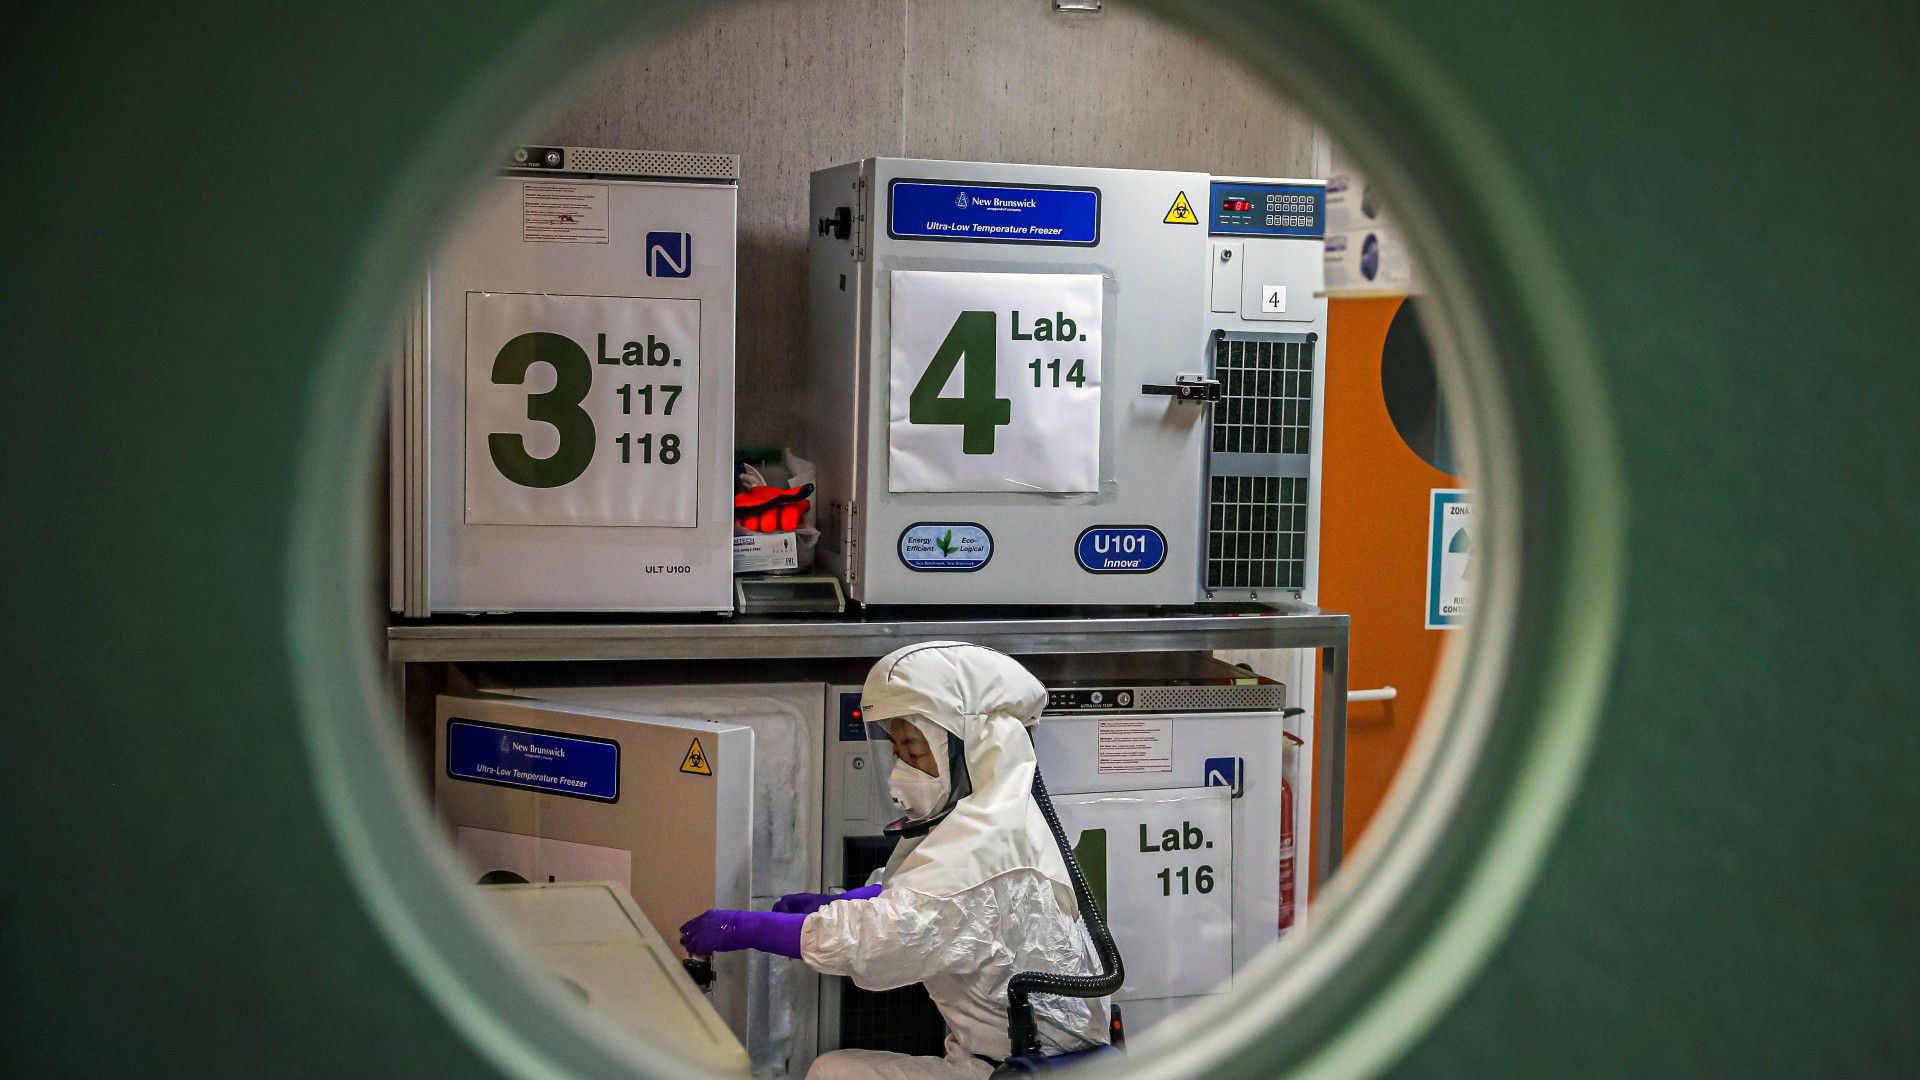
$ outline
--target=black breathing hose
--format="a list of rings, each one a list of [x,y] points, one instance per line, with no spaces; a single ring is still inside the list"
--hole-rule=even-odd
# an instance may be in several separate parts
[[[1036,765],[1032,793],[1061,853],[1083,918],[1103,969],[1095,975],[1071,975],[1042,972],[1018,972],[1011,977],[1007,992],[1009,1010],[1008,1027],[1012,1058],[1039,1055],[1039,1036],[1030,998],[1034,992],[1077,998],[1107,997],[1119,990],[1124,982],[1124,963],[1082,874]]]

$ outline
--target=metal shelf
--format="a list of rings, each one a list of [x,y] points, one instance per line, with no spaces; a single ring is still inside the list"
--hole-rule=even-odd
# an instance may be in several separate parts
[[[1084,611],[969,610],[957,618],[947,609],[874,610],[839,616],[748,616],[606,621],[548,621],[533,617],[455,617],[395,624],[388,629],[388,658],[397,662],[437,662],[878,657],[913,641],[947,638],[971,641],[1010,653],[1098,653],[1316,647],[1346,643],[1348,617],[1302,605],[1234,610]]]
[[[1318,649],[1320,654],[1316,803],[1315,881],[1325,882],[1338,865],[1342,848],[1349,633],[1349,617],[1299,603],[1202,609],[964,609],[940,608],[872,609],[835,616],[658,617],[450,616],[396,623],[388,628],[388,658],[399,663],[566,661],[670,661],[764,659],[877,658],[902,645],[925,640],[958,639],[992,647],[1013,655],[1178,652],[1238,649]]]

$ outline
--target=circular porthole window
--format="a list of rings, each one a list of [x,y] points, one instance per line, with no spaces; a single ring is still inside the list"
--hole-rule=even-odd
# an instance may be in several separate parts
[[[1297,168],[1256,161],[1217,173],[1312,174],[1314,130],[1344,146],[1368,173],[1367,212],[1389,204],[1430,279],[1429,294],[1388,328],[1381,377],[1392,423],[1429,463],[1470,478],[1477,495],[1474,614],[1446,651],[1418,734],[1379,817],[1334,876],[1317,882],[1300,931],[1245,959],[1225,992],[1203,994],[1130,1048],[1126,1072],[1174,1077],[1309,1070],[1355,1074],[1380,1067],[1424,1029],[1488,952],[1525,889],[1578,776],[1611,647],[1619,560],[1613,446],[1592,375],[1582,313],[1526,203],[1469,110],[1458,107],[1446,74],[1308,11],[1284,28],[1232,25],[1209,4],[1174,4],[1180,29],[1115,4],[1089,23],[1044,28],[1087,49],[1105,32],[1142,66],[1208,63],[1245,73],[1232,89],[1252,101],[1275,85],[1299,106]],[[884,33],[824,0],[775,15],[765,7],[728,6],[753,17],[675,26],[644,10],[618,31],[580,16],[544,21],[472,85],[416,159],[395,172],[386,229],[368,241],[367,271],[348,307],[316,400],[290,577],[307,736],[326,810],[368,910],[426,990],[471,1042],[505,1070],[522,1075],[687,1075],[672,1033],[625,1030],[581,1006],[583,990],[549,974],[487,916],[432,816],[369,631],[383,623],[363,587],[343,606],[339,582],[374,583],[380,529],[368,488],[387,443],[377,434],[395,336],[404,336],[423,266],[458,223],[488,166],[558,123],[586,142],[598,121],[567,109],[587,76],[556,87],[550,57],[593,56],[628,112],[671,111],[649,95],[675,92],[661,56],[620,66],[631,50],[670,32],[680,57],[754,54],[754,65],[814,72],[816,97],[755,103],[778,112],[731,117],[769,160],[780,138],[806,139],[820,166],[875,152],[930,157],[909,129],[888,146],[847,145],[851,101],[888,100],[910,117],[943,107],[956,129],[924,136],[949,159],[991,157],[995,146],[954,106],[1006,96],[1017,79],[1053,100],[1098,74],[1067,61],[1032,69],[991,48],[955,71],[930,37],[935,18],[994,23],[967,4],[938,16],[917,6],[892,67],[869,63],[884,50]],[[741,319],[804,333],[791,283],[804,281],[807,234],[831,234],[837,219],[793,198],[786,227],[741,228]],[[1178,119],[1146,112],[1171,96],[1157,91],[1121,114],[1103,115],[1101,94],[1078,95],[1090,127],[1060,129],[1085,142],[1055,148],[1065,157],[1112,167]],[[1244,333],[1259,380],[1299,378],[1296,328],[1279,317]],[[1306,466],[1223,488],[1222,502],[1317,492],[1318,476]],[[793,338],[742,333],[741,375],[770,385]],[[1247,254],[1238,256],[1252,315],[1306,309],[1310,297],[1273,292]],[[943,560],[988,525],[913,520]],[[805,171],[758,175],[746,154],[740,197],[777,202],[755,185],[805,190]],[[1191,204],[1168,203],[1153,226],[1207,232]],[[1070,362],[1055,376],[1041,359],[1030,374],[1037,392],[1078,389]],[[660,228],[663,276],[681,272],[685,233]],[[1293,677],[1344,693],[1345,657]],[[1166,896],[1219,880],[1220,867],[1182,877],[1168,864]],[[1285,507],[1258,521],[1282,554],[1292,522]],[[1126,520],[1103,539],[1149,546],[1151,538]],[[1060,316],[1045,326],[1077,340],[1092,324]],[[1168,72],[1139,69],[1105,76],[1152,84]],[[553,226],[594,242],[595,219]],[[1225,753],[1214,762],[1231,789],[1241,766]],[[1286,651],[1289,640],[1237,644]],[[1036,18],[1073,18],[1034,4]],[[1154,768],[1151,745],[1132,765]]]

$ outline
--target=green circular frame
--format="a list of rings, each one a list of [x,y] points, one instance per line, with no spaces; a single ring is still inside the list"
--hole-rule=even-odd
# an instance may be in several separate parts
[[[1285,22],[1268,18],[1275,4],[1160,0],[1145,6],[1236,54],[1311,110],[1388,193],[1433,281],[1449,408],[1468,418],[1466,454],[1489,540],[1474,622],[1447,658],[1436,701],[1386,809],[1343,872],[1317,899],[1310,929],[1264,957],[1240,990],[1188,1011],[1133,1048],[1124,1071],[1171,1076],[1363,1075],[1383,1069],[1439,1016],[1499,939],[1533,879],[1579,781],[1613,656],[1622,596],[1624,495],[1610,420],[1583,313],[1528,193],[1441,68],[1388,22],[1333,4],[1287,6]],[[703,4],[567,6],[525,26],[512,45],[440,119],[429,142],[396,172],[317,383],[303,446],[288,572],[291,641],[314,780],[344,860],[373,921],[456,1030],[505,1073],[523,1076],[686,1076],[685,1062],[598,1021],[536,974],[458,887],[452,860],[407,772],[375,652],[382,614],[366,603],[342,605],[340,583],[373,581],[369,479],[377,461],[380,374],[417,261],[521,125],[557,110],[588,74],[552,81],[552,56],[591,56],[604,63]],[[378,768],[348,768],[370,744],[385,747]]]

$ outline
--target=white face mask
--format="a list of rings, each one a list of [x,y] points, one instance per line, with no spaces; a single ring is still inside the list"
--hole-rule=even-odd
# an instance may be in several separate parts
[[[951,789],[949,779],[945,775],[929,776],[902,760],[897,759],[889,776],[889,793],[891,801],[911,821],[920,821],[931,817],[944,808]]]

